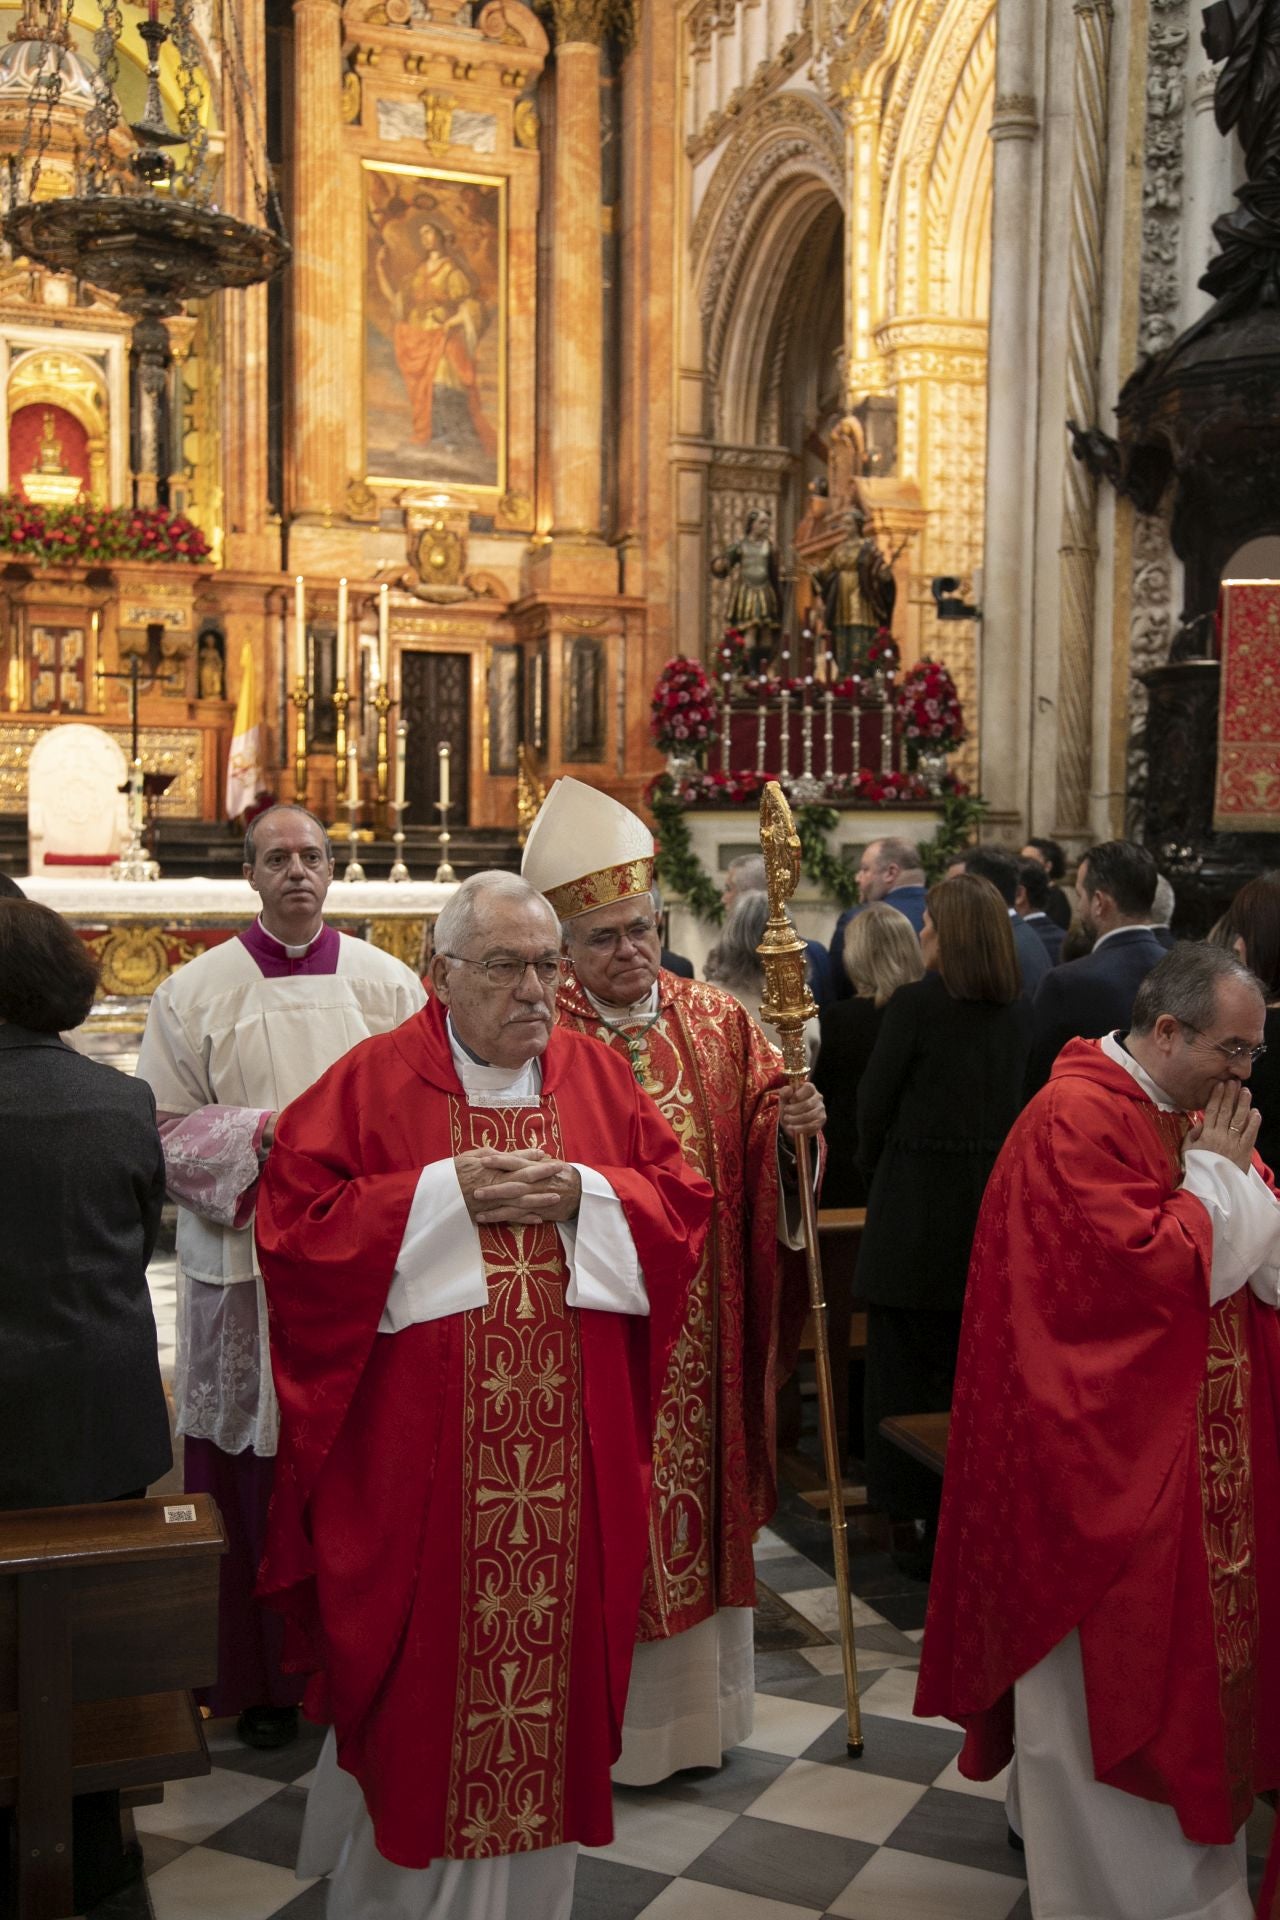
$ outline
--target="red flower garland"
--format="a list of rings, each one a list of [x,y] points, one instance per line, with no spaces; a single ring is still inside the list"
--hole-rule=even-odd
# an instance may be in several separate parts
[[[898,690],[896,705],[898,725],[913,755],[924,745],[949,753],[967,738],[963,712],[951,674],[942,662],[925,657],[905,675]]]
[[[123,507],[106,509],[88,505],[44,507],[15,492],[0,494],[0,551],[48,562],[80,560],[93,564],[128,559],[199,563],[209,556],[211,549],[203,532],[190,519],[161,507]]]

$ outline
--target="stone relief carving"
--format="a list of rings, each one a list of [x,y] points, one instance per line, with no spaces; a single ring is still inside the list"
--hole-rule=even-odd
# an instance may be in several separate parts
[[[838,199],[844,200],[844,146],[842,130],[836,117],[816,99],[793,93],[765,101],[739,128],[727,147],[706,190],[691,233],[691,257],[697,261],[713,227],[718,224],[727,199],[732,195],[736,206],[742,206],[746,177],[738,178],[753,148],[771,134],[777,136],[753,162],[750,175],[754,187],[775,168],[780,155],[811,152]]]
[[[1162,352],[1176,337],[1180,294],[1179,261],[1183,204],[1184,108],[1190,29],[1189,0],[1154,0],[1149,21],[1139,302],[1138,346],[1144,356]],[[1137,514],[1133,524],[1129,626],[1130,728],[1126,757],[1128,826],[1135,829],[1141,822],[1148,781],[1146,726],[1147,692],[1139,675],[1165,662],[1176,622],[1173,605],[1174,565],[1167,524],[1157,515]]]

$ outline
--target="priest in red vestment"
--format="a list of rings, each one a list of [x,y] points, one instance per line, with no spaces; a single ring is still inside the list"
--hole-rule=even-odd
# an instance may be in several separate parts
[[[286,1615],[286,1659],[310,1675],[306,1709],[334,1726],[311,1791],[300,1872],[333,1871],[329,1920],[393,1911],[424,1920],[568,1920],[577,1844],[605,1845],[612,1836],[609,1767],[616,1756],[643,1575],[654,1408],[705,1233],[712,1196],[624,1065],[596,1045],[553,1028],[559,929],[544,900],[514,874],[470,878],[438,917],[429,1006],[393,1034],[358,1047],[281,1115],[258,1197],[257,1236],[270,1314],[282,1437],[261,1592]]]
[[[632,1786],[652,1784],[683,1768],[720,1764],[723,1753],[750,1734],[754,1701],[754,1534],[775,1510],[774,1411],[783,1355],[803,1318],[808,1299],[798,1267],[788,1274],[784,1249],[801,1245],[791,1133],[818,1133],[826,1115],[816,1088],[786,1086],[778,1053],[732,994],[662,971],[652,895],[654,839],[640,818],[606,794],[566,777],[555,783],[529,833],[522,871],[545,893],[562,921],[569,963],[557,1001],[561,1026],[593,1037],[618,1054],[673,1126],[689,1164],[710,1182],[716,1196],[713,1221],[663,1388],[654,1458],[650,1560],[616,1782]]]
[[[958,1720],[967,1732],[960,1771],[989,1780],[1013,1757],[1010,1822],[1024,1837],[1033,1913],[1045,1920],[1247,1920],[1243,1827],[1256,1793],[1280,1781],[1280,1204],[1253,1147],[1258,1125],[1245,1084],[1264,1033],[1260,985],[1234,957],[1210,946],[1178,945],[1140,986],[1129,1032],[1069,1044],[1007,1141],[989,1183],[974,1243],[916,1711]]]

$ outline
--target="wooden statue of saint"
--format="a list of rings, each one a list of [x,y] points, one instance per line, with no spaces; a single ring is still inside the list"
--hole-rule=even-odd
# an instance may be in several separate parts
[[[725,625],[742,632],[747,642],[749,666],[757,675],[765,672],[772,658],[776,639],[781,625],[781,606],[777,549],[772,540],[770,519],[765,511],[756,508],[748,512],[740,539],[710,563],[714,577],[724,580],[737,568],[725,612]]]

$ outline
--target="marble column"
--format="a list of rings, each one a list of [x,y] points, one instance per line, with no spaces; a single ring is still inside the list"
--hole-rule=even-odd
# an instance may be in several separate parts
[[[985,536],[979,670],[981,788],[995,814],[1027,821],[1028,797],[1033,480],[1037,335],[1035,275],[1028,271],[1036,225],[1039,124],[1035,88],[1035,11],[1025,0],[1005,0],[999,9],[996,51],[996,95],[990,133],[994,145],[991,314],[989,327]]]
[[[608,0],[551,0],[555,32],[555,115],[552,171],[551,356],[550,474],[553,524],[551,544],[541,554],[544,584],[569,590],[616,591],[617,560],[601,542],[604,345],[600,75],[600,48],[605,34]]]
[[[1098,420],[1106,200],[1106,176],[1113,0],[1074,0],[1075,40],[1065,414],[1087,428]],[[1059,721],[1056,773],[1056,837],[1068,839],[1091,834],[1090,801],[1092,759],[1097,543],[1097,482],[1081,461],[1065,459],[1059,559],[1060,628]]]
[[[339,0],[294,0],[294,187],[292,293],[293,297],[294,512],[303,518],[325,519],[340,512],[344,491],[344,390],[341,327],[350,250],[343,234],[342,147],[342,24]]]
[[[1214,221],[1233,207],[1233,142],[1219,134],[1213,114],[1217,69],[1195,62],[1187,90],[1185,125],[1184,207],[1180,251],[1182,286],[1178,319],[1180,328],[1190,325],[1212,305],[1211,297],[1197,283],[1219,250],[1212,231]]]
[[[222,400],[222,446],[224,485],[225,553],[228,567],[249,571],[273,570],[280,562],[279,529],[269,526],[267,408],[268,349],[267,290],[265,284],[242,290],[228,290],[224,297],[224,382]],[[244,133],[227,141],[221,202],[229,214],[260,224],[267,219],[258,194],[266,189],[269,171],[260,128],[266,97],[265,31],[263,8],[243,8],[238,29],[245,72],[258,111],[242,100]],[[229,90],[239,82],[239,74],[224,60],[223,125],[238,126],[235,104]]]

